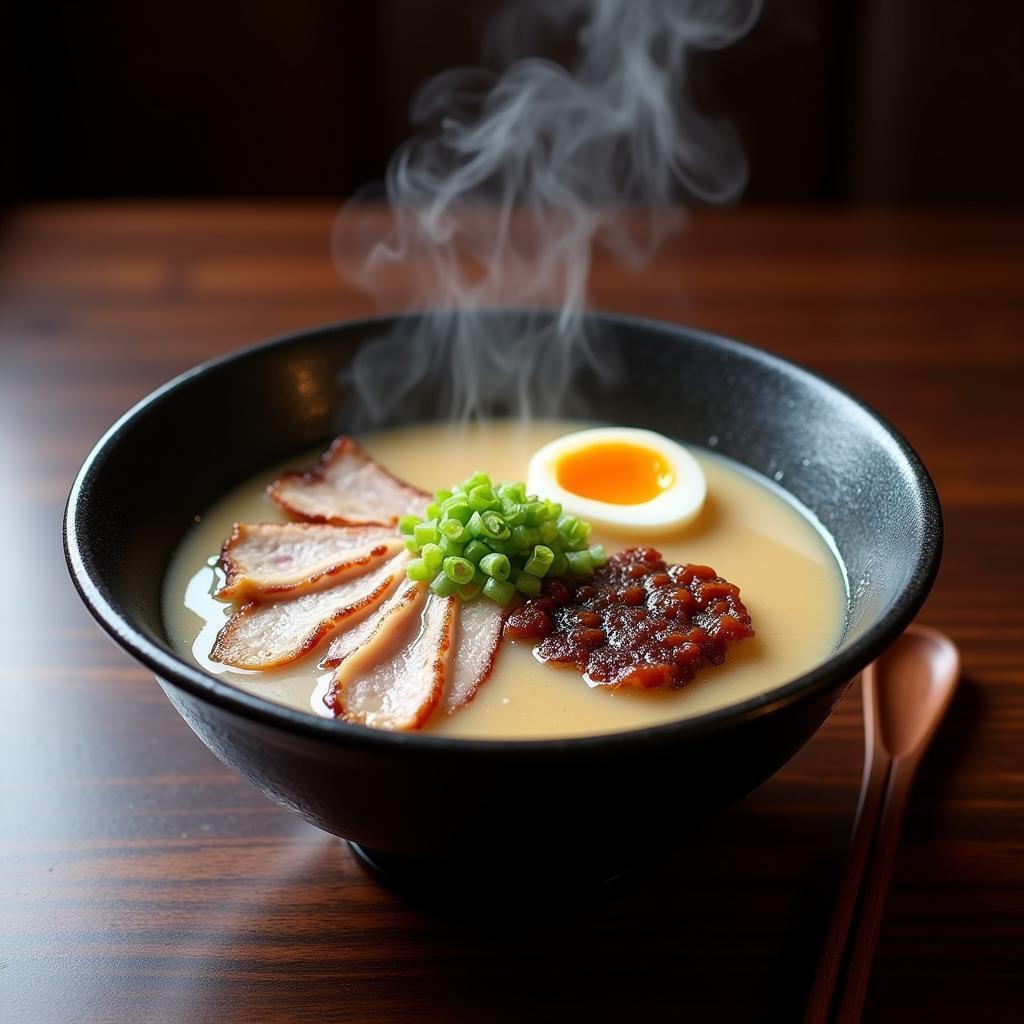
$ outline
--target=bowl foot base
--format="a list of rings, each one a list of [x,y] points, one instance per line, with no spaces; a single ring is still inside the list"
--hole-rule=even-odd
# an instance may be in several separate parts
[[[463,865],[447,864],[375,851],[349,840],[348,845],[358,862],[377,880],[414,902],[430,905],[435,903],[460,916],[485,915],[500,907],[504,912],[533,911],[541,902],[548,906],[554,903],[567,908],[592,903],[613,891],[632,871],[628,866],[558,869],[545,865],[542,874],[521,865],[502,867],[492,863],[477,872]]]

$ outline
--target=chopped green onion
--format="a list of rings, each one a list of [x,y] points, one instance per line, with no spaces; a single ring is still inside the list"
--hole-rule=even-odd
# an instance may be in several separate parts
[[[506,499],[502,499],[502,506],[501,513],[503,518],[508,526],[513,527],[520,526],[526,523],[527,514],[525,505],[511,502]]]
[[[473,511],[468,505],[462,506],[458,506],[447,511],[444,514],[443,522],[456,521],[467,527]]]
[[[511,565],[509,559],[506,555],[496,552],[488,555],[481,559],[479,566],[482,572],[494,579],[501,581],[506,580],[509,576],[511,572]]]
[[[514,503],[522,503],[526,501],[525,486],[522,482],[507,482],[500,485],[498,489],[500,496]]]
[[[436,519],[431,518],[429,521],[416,524],[413,531],[413,537],[416,543],[421,547],[427,544],[436,544],[439,538]]]
[[[531,527],[523,526],[516,526],[511,532],[511,540],[513,544],[517,549],[522,550],[530,549],[541,540],[539,530]]]
[[[570,574],[578,576],[583,576],[592,574],[594,566],[592,556],[588,550],[581,551],[572,551],[566,552],[565,556],[568,564],[568,570]]]
[[[437,573],[441,568],[444,557],[443,550],[438,544],[425,544],[421,550],[422,559],[430,571],[432,575]]]
[[[545,520],[538,528],[541,541],[546,545],[550,546],[559,540],[559,534],[556,524],[550,520]]]
[[[537,577],[544,577],[554,561],[554,553],[551,548],[541,545],[537,545],[524,566],[524,572]]]
[[[467,494],[471,491],[473,487],[480,486],[492,487],[492,483],[491,478],[485,473],[481,471],[477,471],[461,486]]]
[[[468,524],[470,532],[476,537],[486,540],[506,540],[510,535],[510,530],[498,513],[491,510],[485,512],[475,511]]]
[[[451,597],[458,593],[461,585],[442,572],[436,575],[430,585],[430,590],[439,597]]]
[[[572,515],[566,514],[559,517],[557,521],[557,527],[560,533],[564,535],[572,536],[577,528],[578,520]]]
[[[566,555],[559,549],[555,551],[553,561],[548,574],[553,577],[561,577],[567,575],[568,571],[568,563]]]
[[[542,502],[536,501],[531,501],[525,505],[526,517],[526,525],[537,527],[549,517],[545,506]]]
[[[515,588],[510,582],[489,578],[483,587],[483,593],[498,604],[502,606],[507,606],[515,594]]]
[[[460,522],[464,525],[468,522],[472,514],[472,510],[466,497],[460,494],[453,497],[442,505],[443,517],[444,521],[456,520]]]
[[[482,520],[485,530],[485,535],[492,539],[501,541],[509,539],[511,532],[510,528],[498,514],[492,511],[489,511],[482,514]]]
[[[444,559],[443,570],[446,576],[463,586],[472,581],[475,571],[475,567],[472,563],[465,559],[460,557],[449,557]]]
[[[408,564],[407,575],[413,580],[431,580],[432,592],[447,596],[456,593],[464,600],[472,600],[482,592],[503,606],[513,600],[517,590],[528,598],[542,594],[541,579],[546,577],[585,576],[607,563],[607,556],[600,544],[587,547],[590,525],[564,511],[561,504],[528,493],[522,481],[493,482],[487,474],[479,471],[460,484],[436,492],[423,518],[411,515],[400,517],[399,528],[413,557]]]
[[[591,530],[589,525],[570,515],[564,515],[559,518],[557,525],[558,531],[567,547],[571,548],[580,548]]]
[[[518,574],[515,585],[516,589],[521,593],[528,597],[538,597],[541,593],[541,580],[536,576],[524,571]]]
[[[483,557],[490,553],[491,549],[483,542],[473,539],[465,547],[463,551],[463,557],[477,565]]]
[[[439,546],[445,557],[462,557],[464,546],[460,543],[455,542],[446,537],[441,537]]]
[[[440,523],[438,528],[441,536],[458,543],[468,539],[469,532],[464,524],[457,519],[446,519]]]
[[[492,488],[488,485],[481,484],[474,487],[468,494],[469,505],[475,512],[494,511],[500,508],[500,501],[495,494]]]
[[[407,563],[406,570],[408,578],[414,581],[424,582],[432,579],[435,574],[427,565],[423,558],[417,558],[411,560]]]

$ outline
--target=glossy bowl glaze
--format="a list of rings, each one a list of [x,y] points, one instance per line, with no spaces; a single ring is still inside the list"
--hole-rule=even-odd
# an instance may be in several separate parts
[[[644,850],[666,843],[774,774],[821,725],[856,674],[907,626],[931,587],[941,554],[941,513],[933,485],[915,453],[893,429],[852,397],[799,367],[745,345],[684,327],[613,316],[590,317],[594,346],[630,353],[613,383],[581,380],[576,393],[596,395],[594,419],[652,429],[691,444],[707,446],[776,480],[816,514],[835,539],[851,583],[847,629],[837,652],[805,675],[735,706],[658,727],[596,737],[535,741],[482,741],[378,732],[301,713],[238,690],[174,653],[164,631],[160,589],[172,552],[194,519],[235,484],[352,426],[355,409],[344,380],[358,347],[392,329],[395,320],[376,319],[325,326],[280,338],[195,368],[149,396],[116,423],[89,456],[73,487],[66,511],[65,544],[70,572],[87,607],[118,643],[152,671],[186,722],[220,759],[267,795],[323,829],[357,842],[381,865],[416,864],[430,877],[607,877]],[[405,421],[437,417],[428,394],[402,412]]]

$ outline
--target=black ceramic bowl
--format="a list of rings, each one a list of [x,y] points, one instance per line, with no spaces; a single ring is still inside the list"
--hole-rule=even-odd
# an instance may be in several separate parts
[[[734,801],[778,770],[822,724],[854,676],[907,626],[933,582],[941,549],[941,513],[932,483],[915,453],[893,429],[847,394],[788,362],[743,345],[688,328],[621,317],[594,316],[597,345],[630,348],[620,377],[601,394],[597,419],[656,430],[694,445],[714,444],[717,451],[771,477],[817,514],[836,541],[851,582],[847,629],[837,652],[807,673],[752,700],[677,723],[599,737],[535,741],[480,741],[378,732],[301,713],[237,690],[172,652],[161,617],[161,584],[174,548],[194,519],[233,485],[350,427],[354,404],[343,382],[357,348],[387,330],[392,322],[379,319],[326,326],[271,341],[193,369],[148,397],[123,417],[96,446],[74,484],[66,512],[65,541],[70,572],[88,608],[119,644],[150,669],[187,723],[217,756],[274,801],[377,854],[378,863],[485,868],[591,877],[615,871],[639,849],[666,842],[705,815]],[[437,414],[428,400],[406,414],[425,419]]]

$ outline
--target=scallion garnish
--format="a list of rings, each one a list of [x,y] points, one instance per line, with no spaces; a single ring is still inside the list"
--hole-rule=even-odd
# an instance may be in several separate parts
[[[489,577],[500,580],[504,580],[508,578],[511,572],[511,565],[508,557],[502,553],[492,552],[481,559],[479,563],[480,569]]]
[[[508,581],[500,581],[490,577],[483,586],[483,593],[500,605],[504,606],[509,604],[515,593],[515,587]]]
[[[437,544],[429,543],[423,546],[420,553],[423,561],[432,574],[436,574],[441,569],[444,557],[445,557],[443,549]]]
[[[457,556],[451,556],[444,559],[443,570],[446,575],[461,586],[472,582],[475,574],[475,568],[473,564],[464,558]]]
[[[436,492],[423,517],[403,516],[398,525],[414,558],[406,565],[409,579],[430,582],[431,590],[440,596],[458,595],[463,600],[472,600],[482,593],[502,606],[510,604],[517,592],[528,598],[539,596],[544,577],[588,576],[608,561],[601,545],[588,546],[590,525],[564,512],[561,505],[527,493],[523,482],[493,482],[488,475],[479,471],[458,486]]]
[[[541,582],[539,578],[524,571],[522,571],[517,574],[515,585],[517,590],[528,598],[540,596],[541,591]]]
[[[431,519],[425,522],[421,522],[415,525],[413,531],[413,538],[416,544],[422,547],[428,544],[436,544],[439,538],[436,519]]]
[[[435,576],[430,584],[430,588],[432,592],[441,597],[448,597],[453,596],[458,593],[461,585],[457,582],[451,579],[447,574],[442,571]]]

